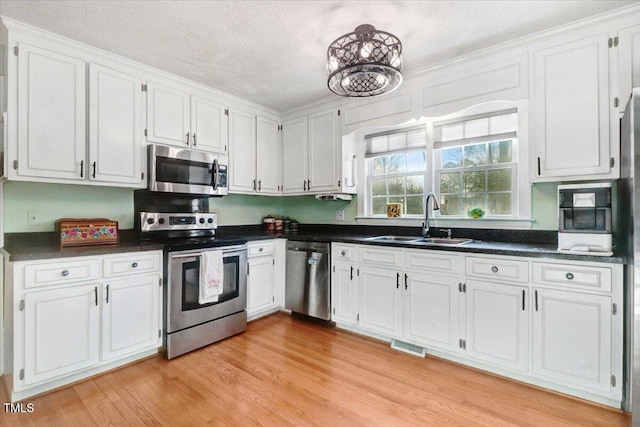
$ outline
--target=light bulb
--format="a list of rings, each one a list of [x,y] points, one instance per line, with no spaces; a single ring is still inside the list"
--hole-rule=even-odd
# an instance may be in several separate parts
[[[331,56],[329,62],[329,70],[332,71],[336,70],[338,67],[338,61],[336,57],[335,56]]]
[[[378,75],[376,78],[376,82],[377,82],[379,86],[383,86],[385,83],[387,79],[382,75]]]
[[[373,46],[371,42],[364,42],[360,50],[360,56],[365,59],[369,58],[373,49]]]
[[[348,76],[346,77],[342,80],[342,86],[344,87],[348,87],[350,84],[350,77]]]

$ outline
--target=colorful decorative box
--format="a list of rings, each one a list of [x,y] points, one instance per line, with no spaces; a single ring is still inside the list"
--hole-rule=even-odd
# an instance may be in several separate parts
[[[401,203],[388,203],[386,204],[387,210],[387,217],[401,217],[402,215],[402,210],[403,204]]]
[[[118,227],[118,222],[103,218],[86,219],[80,218],[61,218],[56,221],[56,231],[59,238],[61,247],[95,245],[106,245],[117,244],[119,240]]]

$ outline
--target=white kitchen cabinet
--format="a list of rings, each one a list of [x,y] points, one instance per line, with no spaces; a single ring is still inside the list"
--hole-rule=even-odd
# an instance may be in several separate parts
[[[567,179],[584,179],[617,178],[619,174],[619,151],[616,113],[611,95],[609,69],[609,34],[605,32],[585,34],[567,35],[529,46],[532,66],[531,95],[531,111],[532,179],[536,181]]]
[[[401,274],[398,270],[360,265],[359,284],[359,327],[392,338],[402,338],[403,303],[403,290],[400,285],[401,279]]]
[[[247,314],[253,318],[257,317],[256,314],[267,312],[275,308],[275,268],[274,241],[259,242],[252,242],[248,244],[248,257],[249,273],[247,279]]]
[[[548,379],[588,391],[595,390],[608,393],[612,391],[612,302],[610,296],[586,294],[552,289],[534,288],[533,337],[533,373]]]
[[[356,326],[358,318],[358,288],[359,284],[358,279],[358,268],[356,263],[358,250],[357,246],[339,243],[333,243],[331,250],[332,261],[331,292],[332,320],[340,324]]]
[[[53,290],[27,293],[23,301],[24,325],[24,360],[22,373],[15,376],[23,376],[25,386],[36,384],[95,365],[99,360],[100,328],[99,287],[97,283],[82,283]]]
[[[231,108],[229,115],[229,138],[230,152],[229,191],[233,193],[245,193],[252,194],[257,191],[257,182],[255,174],[256,166],[256,116],[251,113]]]
[[[146,183],[143,173],[145,156],[143,138],[143,117],[142,112],[143,94],[141,90],[142,80],[130,75],[91,63],[89,67],[89,160],[84,172],[90,180],[128,184],[134,187],[144,187]]]
[[[260,194],[279,194],[280,190],[280,161],[281,157],[280,148],[280,138],[279,123],[275,119],[259,116],[257,117],[256,166],[257,192]]]
[[[85,61],[24,43],[18,43],[18,73],[17,77],[18,111],[17,117],[18,123],[17,159],[11,159],[9,177],[34,177],[81,181],[85,179],[87,170],[86,159],[86,84]]]
[[[153,82],[147,82],[147,127],[146,131],[147,141],[175,146],[225,154],[227,149],[227,108],[222,103],[204,96],[193,94],[179,88],[166,86]]]
[[[288,194],[294,193],[299,194],[339,191],[341,187],[342,161],[341,141],[339,126],[339,118],[337,109],[333,108],[297,117],[283,121],[283,193]]]
[[[407,340],[424,345],[456,352],[460,351],[459,341],[461,336],[460,319],[460,306],[459,277],[453,276],[441,275],[430,273],[406,272],[405,277],[405,315],[404,336]]]
[[[467,356],[505,368],[520,371],[527,371],[529,360],[528,354],[529,346],[529,324],[528,289],[524,287],[485,282],[473,280],[466,280],[466,338],[464,344]]]
[[[103,361],[109,360],[133,353],[139,350],[159,345],[161,338],[160,313],[162,307],[157,302],[162,300],[160,293],[161,288],[159,284],[161,277],[157,274],[153,274],[120,279],[105,281],[102,286],[102,344],[101,357]]]

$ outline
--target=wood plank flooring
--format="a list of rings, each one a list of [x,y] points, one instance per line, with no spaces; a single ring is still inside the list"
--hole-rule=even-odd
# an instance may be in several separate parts
[[[391,350],[388,344],[334,329],[325,328],[301,321],[284,314],[278,314],[249,323],[247,332],[170,361],[160,357],[152,358],[48,394],[24,401],[33,403],[35,412],[18,414],[0,411],[0,426],[86,426],[90,425],[233,426],[263,425],[268,426],[526,426],[630,426],[630,418],[619,411],[546,391],[429,356],[424,359]],[[9,401],[3,389],[0,393],[0,403]]]

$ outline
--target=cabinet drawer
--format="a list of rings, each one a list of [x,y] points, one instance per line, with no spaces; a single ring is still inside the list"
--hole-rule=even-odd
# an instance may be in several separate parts
[[[413,250],[406,250],[404,260],[406,269],[421,270],[428,270],[436,272],[451,273],[461,273],[461,263],[460,256],[445,253],[441,251]]]
[[[161,272],[162,257],[161,253],[155,252],[136,252],[103,259],[103,276],[106,278],[140,273]]]
[[[376,266],[389,266],[397,269],[402,267],[402,249],[386,249],[370,246],[360,246],[358,252],[358,257],[359,263],[366,264],[370,264]]]
[[[273,241],[268,241],[262,242],[249,243],[247,247],[248,247],[248,256],[249,258],[253,257],[273,254],[274,250],[274,245]]]
[[[482,257],[466,257],[466,276],[521,282],[527,282],[529,279],[529,265],[528,261],[510,260]]]
[[[85,281],[97,280],[100,276],[100,265],[99,260],[95,258],[89,259],[67,260],[56,262],[38,264],[27,264],[24,268],[24,288],[33,288],[43,286],[47,286],[80,281]]]
[[[332,252],[335,260],[338,261],[356,261],[356,247],[346,245],[334,244],[332,248]]]
[[[532,265],[533,275],[533,282],[537,284],[550,285],[558,285],[586,289],[590,289],[610,292],[612,287],[612,272],[611,268],[605,267],[596,267],[573,264],[558,264],[534,262]]]

